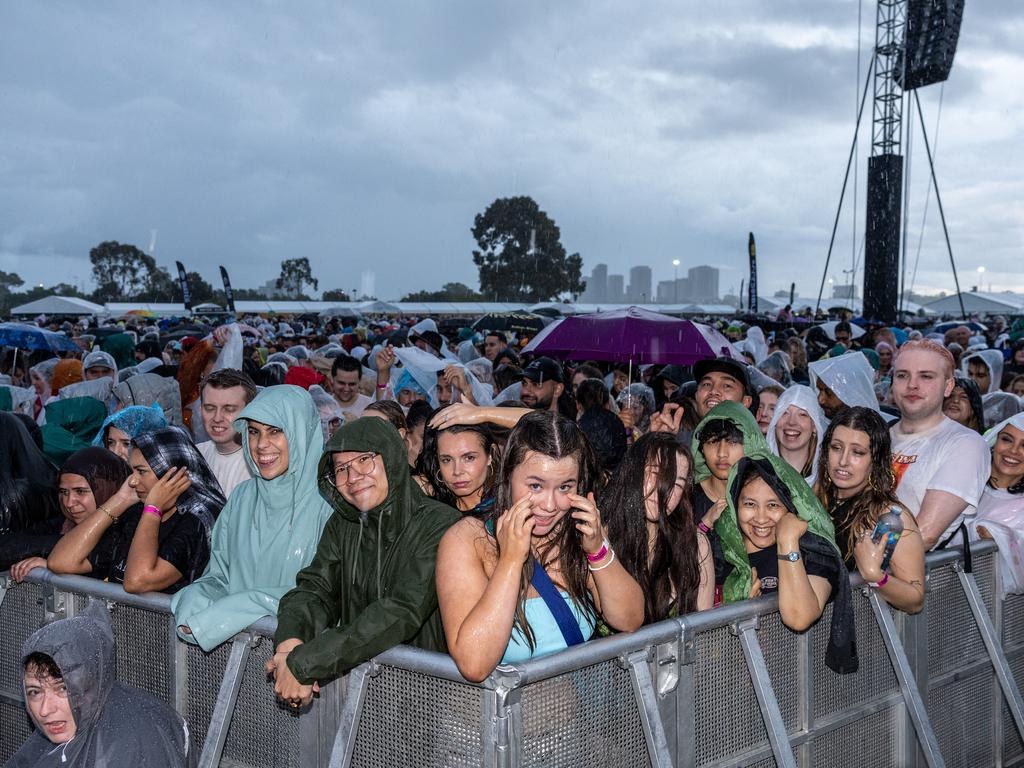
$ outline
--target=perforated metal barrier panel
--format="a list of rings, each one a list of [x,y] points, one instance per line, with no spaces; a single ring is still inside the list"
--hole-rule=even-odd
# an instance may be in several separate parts
[[[857,590],[854,599],[860,669],[855,675],[836,675],[823,665],[832,606],[807,634],[792,633],[764,601],[685,617],[676,629],[684,640],[670,658],[642,633],[586,644],[547,660],[513,667],[514,674],[476,686],[427,663],[390,663],[388,653],[368,668],[363,687],[348,685],[343,716],[327,717],[319,702],[300,715],[278,704],[262,667],[273,651],[270,637],[257,637],[245,662],[219,762],[224,767],[325,765],[348,716],[351,732],[340,764],[348,766],[545,766],[638,767],[690,763],[700,766],[776,766],[776,756],[740,638],[743,622],[760,614],[754,635],[764,660],[764,680],[778,707],[784,740],[801,768],[879,767],[905,764],[923,766],[901,688],[870,602]],[[931,561],[925,612],[913,618],[882,608],[896,623],[946,766],[1024,765],[1024,750],[950,555]],[[176,640],[165,600],[131,599],[129,604],[108,600],[117,644],[117,677],[176,706],[188,720],[195,744],[204,745],[218,714],[218,695],[232,651],[229,643],[208,654]],[[45,574],[40,582],[7,587],[0,605],[0,762],[6,761],[32,730],[21,701],[20,647],[29,634],[48,620],[80,611],[90,582]],[[998,553],[985,547],[975,558],[974,576],[1018,684],[1024,684],[1024,595],[999,600]],[[686,684],[665,683],[664,673],[675,664]]]

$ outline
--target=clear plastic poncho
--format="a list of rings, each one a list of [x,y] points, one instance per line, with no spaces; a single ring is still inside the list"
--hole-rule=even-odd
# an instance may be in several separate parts
[[[814,425],[815,434],[813,438],[815,442],[814,453],[810,474],[805,478],[810,486],[814,487],[822,442],[829,423],[817,400],[816,392],[806,385],[794,385],[786,389],[779,397],[772,419],[768,427],[765,437],[771,451],[776,455],[781,456],[776,435],[776,429],[782,415],[791,407],[799,408],[809,415]]]
[[[848,407],[861,406],[880,412],[879,404],[874,389],[875,371],[865,356],[858,351],[851,351],[837,357],[812,362],[808,365],[811,389],[816,391],[817,383],[819,379]],[[891,421],[892,417],[886,414],[882,414],[884,418]]]

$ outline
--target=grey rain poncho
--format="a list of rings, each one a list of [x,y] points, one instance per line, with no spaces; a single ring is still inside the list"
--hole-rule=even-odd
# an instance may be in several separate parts
[[[143,690],[117,682],[115,678],[115,642],[107,610],[101,602],[90,601],[85,610],[72,618],[57,621],[43,627],[30,636],[22,648],[22,661],[35,651],[51,656],[62,673],[70,706],[77,727],[75,737],[64,744],[54,744],[38,728],[7,764],[7,768],[45,768],[49,766],[64,768],[171,768],[196,766],[199,752],[191,741],[187,723],[171,707]]]
[[[152,373],[140,373],[112,388],[116,408],[132,406],[147,406],[160,405],[169,425],[179,426],[183,425],[180,389],[177,380]]]

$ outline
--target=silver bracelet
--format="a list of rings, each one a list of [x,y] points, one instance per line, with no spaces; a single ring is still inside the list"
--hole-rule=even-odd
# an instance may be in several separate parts
[[[591,572],[597,572],[602,570],[608,567],[613,563],[615,559],[615,555],[614,550],[609,550],[610,556],[605,564],[601,565],[597,567],[589,566],[588,567]]]

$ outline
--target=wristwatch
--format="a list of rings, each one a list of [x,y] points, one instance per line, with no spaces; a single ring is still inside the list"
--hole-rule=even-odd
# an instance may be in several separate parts
[[[800,560],[801,556],[799,551],[793,551],[788,553],[782,554],[778,554],[777,559],[780,561],[796,562]]]

